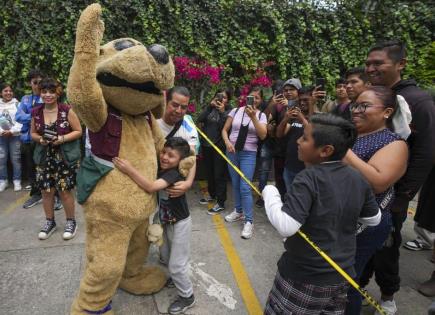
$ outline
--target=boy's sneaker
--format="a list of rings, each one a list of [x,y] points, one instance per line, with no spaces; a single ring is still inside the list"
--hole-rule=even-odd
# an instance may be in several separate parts
[[[397,309],[396,304],[394,300],[390,301],[389,300],[385,301],[384,302],[381,298],[379,305],[380,303],[381,308],[384,310],[387,315],[395,315],[397,311]],[[375,315],[382,315],[377,311],[376,310]]]
[[[264,206],[264,200],[260,198],[256,201],[256,202],[255,204],[257,208],[263,208]]]
[[[20,191],[22,190],[21,181],[22,180],[13,180],[14,188],[14,190],[15,192]]]
[[[210,202],[214,202],[215,200],[214,198],[208,197],[206,198],[201,198],[199,201],[199,203],[203,205],[207,205]]]
[[[244,219],[244,217],[243,213],[238,213],[235,208],[231,213],[225,216],[225,221],[230,222],[235,222]]]
[[[45,225],[44,226],[40,231],[38,235],[38,238],[41,240],[45,240],[50,237],[52,233],[56,230],[56,224],[54,220],[46,219]]]
[[[75,220],[71,219],[67,219],[63,235],[63,239],[65,240],[69,240],[73,238],[75,235],[77,231],[77,225]]]
[[[168,311],[169,314],[179,314],[194,306],[195,302],[195,299],[193,293],[190,297],[186,298],[180,296],[169,306]]]
[[[165,285],[167,288],[174,288],[175,286],[174,282],[173,282],[172,278],[168,278],[168,279]]]
[[[62,209],[63,207],[62,203],[61,202],[59,197],[55,196],[54,209],[54,211],[57,211]]]
[[[0,192],[3,192],[8,186],[8,181],[6,180],[0,180]]]
[[[251,238],[253,234],[253,230],[254,226],[253,223],[249,222],[245,222],[243,229],[241,233],[241,237],[244,239],[249,239]]]
[[[42,196],[40,195],[33,195],[23,204],[23,208],[27,209],[32,207],[42,202]]]
[[[220,206],[217,202],[212,208],[207,211],[208,214],[211,215],[216,215],[223,211],[224,210],[226,209],[222,206]]]

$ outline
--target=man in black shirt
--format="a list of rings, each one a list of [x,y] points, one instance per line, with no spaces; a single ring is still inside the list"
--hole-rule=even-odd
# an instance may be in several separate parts
[[[278,262],[278,271],[266,305],[265,314],[297,314],[330,312],[337,314],[344,311],[348,285],[340,275],[302,238],[295,233],[300,229],[351,276],[355,275],[354,269],[357,223],[373,226],[380,222],[381,215],[370,186],[361,174],[341,161],[348,149],[351,148],[356,138],[356,132],[352,123],[332,114],[319,114],[311,117],[310,122],[305,125],[303,135],[298,141],[298,158],[308,166],[296,176],[283,204],[278,191],[274,186],[268,185],[262,193],[268,218],[281,235],[287,238],[285,245],[286,250]]]

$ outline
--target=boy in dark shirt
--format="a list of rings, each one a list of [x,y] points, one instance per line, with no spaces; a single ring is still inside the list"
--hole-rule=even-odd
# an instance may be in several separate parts
[[[160,251],[161,258],[166,265],[167,263],[170,276],[178,291],[179,297],[169,307],[168,312],[171,314],[178,314],[190,308],[194,305],[195,301],[192,284],[188,275],[188,262],[190,253],[191,219],[185,195],[184,194],[178,197],[170,197],[164,189],[179,181],[185,179],[178,170],[179,162],[190,154],[190,147],[187,141],[179,137],[172,137],[167,140],[159,157],[159,171],[157,180],[150,180],[141,175],[128,161],[118,158],[114,158],[113,161],[116,167],[127,175],[133,180],[144,190],[149,193],[159,192],[159,212],[160,220],[163,226],[163,232],[164,242]]]
[[[296,176],[292,185],[287,193],[283,205],[278,190],[269,184],[262,192],[268,217],[272,224],[282,236],[287,238],[285,245],[286,250],[278,262],[278,271],[266,305],[265,314],[319,314],[323,312],[338,314],[344,314],[348,284],[311,246],[296,233],[300,229],[351,276],[355,276],[353,265],[355,256],[357,224],[378,225],[381,215],[370,186],[361,174],[341,161],[348,149],[351,148],[356,138],[356,130],[350,122],[331,114],[318,114],[311,117],[309,123],[305,126],[303,135],[298,140],[298,157],[307,167]]]

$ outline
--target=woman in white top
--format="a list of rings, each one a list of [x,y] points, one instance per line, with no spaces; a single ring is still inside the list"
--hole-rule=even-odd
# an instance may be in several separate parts
[[[13,175],[14,191],[18,191],[21,190],[21,151],[20,132],[22,125],[15,120],[15,116],[17,111],[18,100],[14,98],[14,94],[11,85],[7,84],[1,84],[0,87],[1,94],[0,103],[0,192],[4,191],[8,185],[7,162],[9,156],[13,167]]]

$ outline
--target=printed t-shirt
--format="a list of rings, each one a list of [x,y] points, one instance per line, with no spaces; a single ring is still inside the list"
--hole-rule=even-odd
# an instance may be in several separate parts
[[[177,131],[173,136],[174,137],[180,137],[186,140],[191,147],[195,147],[196,151],[196,153],[198,153],[199,145],[199,139],[198,134],[195,128],[188,123],[187,120],[186,114],[183,118],[183,121],[180,127]],[[174,127],[164,122],[162,118],[161,118],[157,120],[157,121],[161,129],[163,134],[165,137],[171,132]]]
[[[258,138],[256,130],[254,125],[249,117],[245,112],[245,108],[232,109],[231,112],[227,115],[233,118],[230,136],[229,134],[229,139],[232,145],[234,146],[236,142],[239,132],[241,124],[246,125],[249,123],[248,133],[244,147],[244,151],[257,151]],[[267,119],[265,114],[256,112],[256,115],[260,123],[266,125],[267,123]]]
[[[303,124],[298,121],[292,121],[290,129],[285,137],[287,142],[285,158],[285,167],[290,170],[296,173],[304,169],[305,167],[304,163],[298,159],[298,149],[297,140],[303,135],[304,131]]]
[[[174,223],[178,221],[182,220],[190,216],[185,194],[175,198],[169,197],[168,193],[164,190],[160,190],[158,194],[159,200],[159,213],[160,219],[162,223]],[[181,181],[185,179],[179,172],[177,168],[166,170],[159,170],[158,178],[166,181],[170,186],[176,182]]]

